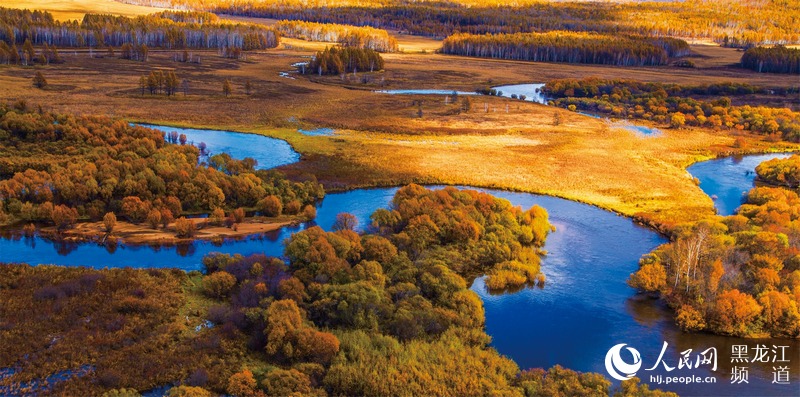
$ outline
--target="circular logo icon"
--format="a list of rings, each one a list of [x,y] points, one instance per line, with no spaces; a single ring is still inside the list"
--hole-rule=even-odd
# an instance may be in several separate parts
[[[622,348],[627,345],[623,343],[614,346],[608,351],[605,360],[606,369],[610,376],[618,380],[626,380],[635,376],[642,364],[640,353],[634,348],[630,347],[626,347],[633,357],[633,363],[629,364],[621,357]]]

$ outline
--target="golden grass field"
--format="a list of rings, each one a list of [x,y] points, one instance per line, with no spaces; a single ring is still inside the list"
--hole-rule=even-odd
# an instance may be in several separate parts
[[[279,76],[279,72],[292,70],[291,64],[305,59],[327,44],[284,39],[281,48],[248,55],[247,60],[233,61],[219,57],[215,52],[202,52],[200,65],[174,62],[172,51],[153,51],[147,63],[104,57],[90,58],[86,51],[62,50],[65,64],[31,68],[0,66],[0,101],[24,100],[48,110],[107,115],[139,121],[257,133],[285,139],[303,156],[300,162],[281,169],[294,177],[313,174],[330,189],[394,185],[412,182],[460,184],[517,190],[552,195],[593,204],[629,216],[644,216],[652,225],[668,229],[671,225],[713,214],[712,201],[697,187],[685,168],[691,163],[719,155],[744,151],[733,147],[735,133],[700,129],[665,130],[660,137],[642,137],[599,120],[547,106],[501,98],[472,97],[472,111],[457,114],[459,105],[445,104],[443,96],[394,96],[371,92],[377,89],[430,88],[470,90],[489,85],[541,82],[559,78],[598,77],[695,84],[730,81],[773,86],[797,86],[797,76],[759,74],[726,66],[738,59],[737,50],[694,44],[698,68],[626,68],[506,61],[448,56],[431,53],[434,40],[400,36],[400,46],[409,49],[404,53],[386,54],[386,71],[369,75],[370,83],[362,84],[359,78]],[[156,67],[174,68],[179,77],[189,82],[189,94],[171,97],[140,95],[138,79]],[[756,137],[744,136],[751,142],[747,152],[798,149],[797,145],[762,142]],[[338,129],[334,137],[309,137],[296,132],[297,127],[332,127]],[[50,83],[46,90],[33,89],[30,78],[40,69]],[[222,95],[223,80],[232,80],[235,94],[228,98]],[[245,95],[243,86],[247,80],[255,86],[252,95]],[[561,113],[562,124],[553,126],[554,113]],[[417,117],[417,100],[422,101],[423,118]],[[786,98],[787,106],[796,106],[796,100]]]
[[[0,0],[0,7],[13,8],[46,10],[53,14],[54,18],[61,21],[72,20],[82,20],[85,13],[96,13],[121,15],[130,17],[148,14],[164,10],[163,8],[147,7],[135,5],[125,4],[112,0]]]

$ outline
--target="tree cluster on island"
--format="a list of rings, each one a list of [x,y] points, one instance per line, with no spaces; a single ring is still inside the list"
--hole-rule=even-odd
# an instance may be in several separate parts
[[[53,222],[60,226],[75,224],[76,218],[99,220],[108,212],[115,213],[134,223],[144,222],[156,211],[162,219],[179,218],[184,211],[210,213],[216,209],[258,208],[264,199],[277,197],[283,210],[299,214],[304,207],[313,204],[325,195],[321,185],[314,181],[292,182],[276,171],[254,169],[256,162],[252,159],[236,160],[224,153],[212,156],[207,163],[200,163],[200,148],[186,144],[186,137],[166,135],[159,131],[100,116],[78,116],[30,111],[23,102],[14,106],[0,105],[0,214],[6,222]]]

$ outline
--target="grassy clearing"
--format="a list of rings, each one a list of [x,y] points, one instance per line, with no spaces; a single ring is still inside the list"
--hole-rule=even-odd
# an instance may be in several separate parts
[[[721,80],[773,85],[797,84],[791,77],[762,75],[733,69],[688,70],[672,68],[611,68],[500,61],[443,56],[435,54],[387,54],[387,71],[373,74],[369,85],[333,77],[288,79],[278,73],[291,70],[290,64],[306,59],[310,52],[291,48],[250,55],[247,61],[230,61],[210,52],[201,53],[201,65],[172,62],[172,51],[153,52],[148,64],[111,58],[90,59],[85,52],[62,51],[66,64],[35,68],[0,66],[0,101],[24,99],[47,110],[107,114],[132,120],[258,133],[284,139],[303,155],[301,162],[282,169],[294,177],[314,175],[330,189],[393,185],[411,182],[461,184],[543,193],[594,204],[629,216],[640,215],[657,225],[665,226],[714,213],[711,201],[696,185],[684,168],[693,162],[741,150],[733,147],[734,136],[730,132],[692,129],[664,131],[663,136],[645,138],[588,117],[541,105],[491,97],[472,97],[472,111],[458,113],[460,105],[446,104],[443,96],[394,96],[370,92],[378,88],[438,88],[471,90],[486,85],[532,82],[564,77],[619,77],[623,71],[627,78],[649,81],[707,83]],[[174,68],[179,78],[189,80],[189,94],[172,97],[140,95],[138,78],[156,67]],[[309,137],[296,132],[297,127],[333,127],[339,129],[334,137]],[[751,140],[749,151],[782,150],[788,145]],[[42,70],[50,84],[46,90],[33,89],[30,81],[36,70]],[[231,79],[235,93],[227,99],[222,92],[222,81]],[[246,80],[254,86],[251,96],[243,92]],[[554,126],[554,114],[561,113],[561,125]]]

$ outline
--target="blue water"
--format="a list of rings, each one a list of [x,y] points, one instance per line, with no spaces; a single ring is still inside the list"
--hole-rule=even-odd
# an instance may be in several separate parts
[[[729,157],[696,163],[687,168],[688,172],[699,179],[701,189],[714,200],[715,206],[719,215],[732,215],[743,202],[748,191],[753,188],[756,175],[754,170],[759,163],[776,158],[787,158],[791,154],[779,153]]]
[[[203,141],[206,145],[207,157],[217,154],[226,153],[237,159],[242,159],[246,157],[254,158],[257,162],[256,169],[268,169],[297,162],[301,157],[286,141],[255,134],[238,133],[228,131],[182,128],[145,124],[138,125],[159,130],[168,133],[174,131],[187,136],[187,143],[197,146]]]
[[[622,128],[635,133],[646,136],[654,136],[659,135],[663,132],[657,128],[640,125],[635,125],[626,123],[620,126]]]
[[[509,98],[513,95],[517,95],[517,97],[524,95],[526,96],[525,101],[529,101],[547,105],[547,100],[541,91],[545,85],[544,83],[532,83],[528,84],[520,84],[491,87],[501,93],[501,96]]]
[[[302,129],[298,129],[298,133],[299,132],[304,135],[311,136],[333,136],[335,132],[335,130],[331,128],[319,128],[315,129],[307,130]]]
[[[394,95],[452,95],[454,91],[459,95],[477,95],[477,92],[461,91],[449,90],[427,89],[399,89],[395,90],[381,90],[375,92]]]

